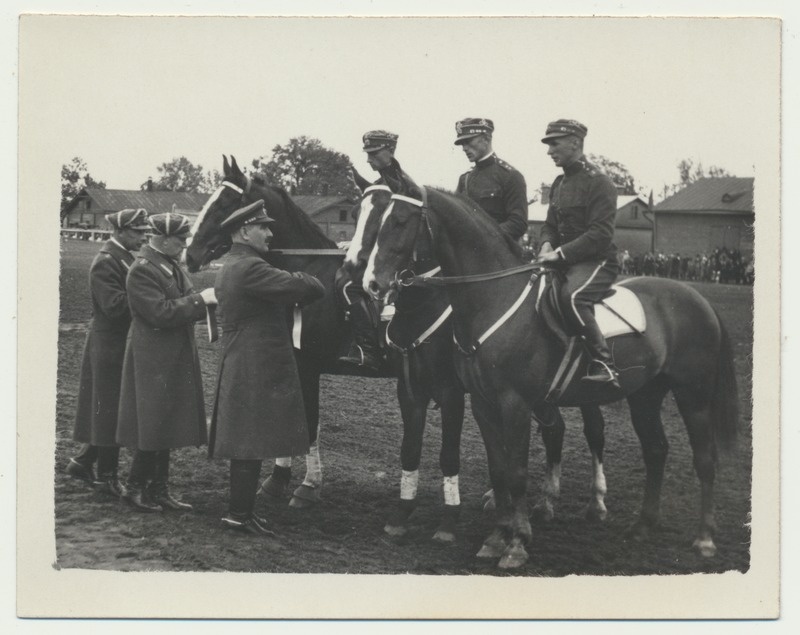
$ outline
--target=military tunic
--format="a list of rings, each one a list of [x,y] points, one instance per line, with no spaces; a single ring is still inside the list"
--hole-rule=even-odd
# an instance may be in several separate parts
[[[131,320],[127,299],[125,283],[128,270],[134,261],[133,254],[113,240],[109,240],[101,248],[91,264],[89,275],[89,283],[92,307],[92,316],[83,352],[74,434],[74,440],[96,446],[116,446],[116,434],[121,378],[126,339]]]
[[[556,178],[551,188],[551,199],[546,218],[540,232],[540,245],[549,242],[554,249],[560,247],[567,264],[588,261],[600,261],[612,258],[616,259],[617,249],[613,242],[617,197],[616,189],[611,179],[583,157],[564,168],[564,173]]]
[[[256,251],[246,245],[234,244],[229,253],[228,260],[216,279],[215,290],[219,303],[223,331],[216,392],[211,428],[210,456],[242,460],[306,454],[309,444],[306,416],[289,327],[286,317],[286,306],[298,303],[305,304],[324,296],[324,287],[318,279],[304,272],[291,273],[274,267],[262,259]]]
[[[458,182],[456,193],[465,195],[474,201],[496,221],[504,232],[515,240],[520,239],[527,229],[527,193],[525,180],[521,173],[494,154],[477,162],[471,170],[461,175]]]
[[[127,277],[127,291],[132,320],[124,358],[117,437],[118,443],[130,448],[150,451],[206,444],[207,433],[200,366],[194,336],[194,322],[205,317],[205,306],[200,294],[194,292],[189,278],[173,260],[149,246],[145,246],[140,251]]]

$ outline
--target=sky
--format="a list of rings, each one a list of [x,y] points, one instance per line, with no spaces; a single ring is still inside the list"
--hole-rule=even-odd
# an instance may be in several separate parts
[[[400,134],[396,157],[417,182],[451,188],[471,164],[454,144],[454,122],[465,117],[486,117],[495,121],[494,150],[525,175],[530,194],[558,174],[540,141],[549,120],[574,117],[589,127],[585,152],[601,154],[626,166],[640,189],[659,198],[664,185],[679,182],[677,164],[686,157],[707,168],[715,164],[735,176],[756,176],[753,151],[763,133],[762,119],[777,120],[777,112],[764,112],[763,96],[776,94],[779,78],[779,24],[778,20],[530,18],[245,18],[33,17],[22,19],[20,37],[21,112],[33,126],[52,129],[47,149],[62,165],[80,156],[93,178],[104,181],[109,188],[134,189],[151,177],[158,178],[157,167],[182,155],[207,170],[222,168],[222,154],[235,155],[241,166],[300,135],[319,138],[324,145],[348,155],[362,174],[372,175],[360,146],[364,131],[382,128]]]

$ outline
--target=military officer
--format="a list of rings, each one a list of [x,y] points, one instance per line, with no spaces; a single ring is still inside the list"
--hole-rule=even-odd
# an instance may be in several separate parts
[[[492,120],[483,118],[467,118],[456,123],[457,138],[454,143],[461,146],[466,156],[474,165],[472,169],[459,177],[456,193],[465,195],[474,201],[499,224],[503,232],[515,240],[519,240],[527,230],[527,193],[525,180],[521,173],[496,155],[492,147],[492,137],[494,126]]]
[[[216,304],[214,289],[209,287],[198,293],[194,291],[189,277],[178,264],[190,233],[190,220],[181,214],[167,213],[150,216],[149,221],[152,234],[149,245],[143,247],[128,274],[126,288],[132,319],[124,359],[116,440],[119,444],[134,449],[134,456],[127,482],[129,503],[138,511],[157,512],[167,509],[189,511],[192,506],[173,497],[168,488],[170,452],[173,448],[204,445],[207,440],[206,421],[199,360],[194,339],[194,322],[206,316],[206,305]]]
[[[272,235],[268,225],[273,221],[266,212],[262,200],[236,211],[220,225],[220,231],[231,234],[232,244],[227,260],[215,283],[223,325],[217,388],[210,432],[209,455],[230,459],[230,491],[229,512],[222,520],[224,527],[256,535],[269,535],[265,520],[255,513],[254,506],[262,460],[268,457],[288,457],[307,454],[309,443],[306,416],[290,332],[286,319],[286,307],[297,303],[306,304],[324,296],[324,287],[317,278],[304,272],[291,273],[274,267],[265,261]]]
[[[371,372],[378,372],[380,365],[380,351],[378,340],[379,314],[374,304],[362,287],[360,271],[357,277],[352,277],[346,269],[342,268],[337,274],[336,279],[337,294],[344,305],[353,334],[353,343],[347,355],[341,358],[340,362],[365,369]],[[365,133],[362,138],[364,151],[367,155],[367,161],[371,168],[380,174],[380,178],[373,184],[359,175],[353,167],[353,175],[356,182],[362,190],[371,185],[386,185],[394,191],[398,189],[403,177],[403,171],[394,155],[398,138],[397,134],[383,130],[374,130]]]
[[[555,179],[551,189],[551,197],[546,219],[540,231],[541,250],[538,261],[563,265],[567,281],[562,287],[561,299],[582,336],[592,360],[583,382],[606,384],[619,388],[618,373],[604,338],[595,320],[593,305],[603,297],[616,278],[619,270],[616,247],[613,241],[615,222],[617,192],[612,180],[586,159],[583,148],[588,128],[576,120],[560,119],[549,124],[542,140],[548,147],[548,155],[564,172]]]
[[[66,471],[69,475],[94,485],[97,490],[119,498],[125,495],[125,489],[118,479],[119,447],[115,441],[121,377],[126,338],[131,320],[125,285],[127,273],[134,261],[134,253],[146,242],[147,212],[143,209],[125,209],[105,216],[112,228],[112,236],[103,245],[93,261],[88,275],[92,307],[92,318],[84,347],[73,438],[84,444],[80,452],[69,460]],[[96,476],[94,469],[95,461],[97,465]]]

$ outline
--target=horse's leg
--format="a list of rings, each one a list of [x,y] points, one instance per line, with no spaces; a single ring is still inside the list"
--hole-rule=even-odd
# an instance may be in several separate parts
[[[651,529],[658,525],[660,518],[660,498],[665,464],[668,451],[668,443],[664,432],[660,414],[662,401],[668,390],[667,382],[663,376],[657,376],[637,391],[628,396],[633,426],[641,444],[646,470],[645,492],[640,517],[629,529],[629,534],[638,539],[646,537]]]
[[[401,470],[400,500],[388,519],[383,531],[393,536],[402,536],[408,531],[407,522],[416,505],[416,501],[423,436],[429,398],[418,393],[410,394],[402,372],[397,384],[397,392],[403,424],[403,435],[400,452]]]
[[[605,421],[598,405],[581,406],[581,411],[584,424],[584,433],[592,456],[592,480],[590,488],[591,498],[585,513],[587,519],[593,521],[604,521],[607,515],[607,511],[604,501],[607,490],[606,481],[603,468],[604,434]]]
[[[472,411],[480,430],[486,450],[490,481],[492,485],[496,514],[495,527],[483,543],[476,557],[481,558],[500,558],[509,545],[511,537],[511,501],[507,483],[505,447],[502,431],[502,422],[498,408],[490,403],[477,392],[472,392],[471,397]]]
[[[310,448],[306,458],[306,475],[304,480],[294,491],[289,506],[296,508],[303,508],[311,506],[320,501],[323,480],[322,475],[322,465],[319,453],[319,381],[320,375],[319,371],[304,364],[299,364],[298,369],[305,408],[308,427]]]
[[[693,453],[694,467],[700,481],[701,491],[701,510],[698,534],[692,546],[704,557],[712,557],[716,552],[714,537],[716,530],[716,523],[714,515],[714,489],[716,458],[716,448],[712,420],[712,414],[709,396],[711,391],[700,394],[701,387],[697,385],[692,386],[685,385],[672,388],[679,411],[684,419]]]
[[[503,569],[513,569],[524,565],[529,558],[526,548],[532,537],[532,532],[528,514],[527,499],[528,464],[530,442],[531,412],[525,401],[513,391],[509,390],[501,396],[500,404],[506,453],[508,490],[511,498],[511,539],[497,566]]]
[[[545,447],[546,455],[546,470],[544,482],[542,486],[542,498],[533,506],[532,513],[536,516],[546,521],[553,520],[555,505],[560,496],[560,484],[563,441],[565,430],[565,423],[557,407],[549,404],[541,403],[534,408],[534,417],[538,424],[539,431]]]
[[[440,453],[440,465],[443,476],[444,507],[441,521],[432,539],[440,542],[449,543],[455,541],[455,526],[459,516],[461,507],[458,480],[460,468],[460,445],[464,416],[465,403],[464,390],[454,382],[439,392],[438,399],[441,406],[442,441]]]

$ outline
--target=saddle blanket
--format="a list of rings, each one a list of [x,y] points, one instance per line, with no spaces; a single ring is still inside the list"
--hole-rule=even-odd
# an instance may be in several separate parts
[[[595,318],[604,336],[608,338],[637,331],[644,332],[646,328],[646,317],[640,301],[632,291],[621,284],[614,284],[610,289],[615,293],[595,305]],[[547,286],[543,276],[539,283],[537,302],[537,308]]]
[[[595,305],[595,317],[603,335],[607,338],[633,332],[631,326],[639,332],[644,332],[646,328],[646,317],[640,301],[632,291],[624,286],[613,285],[614,294]]]

